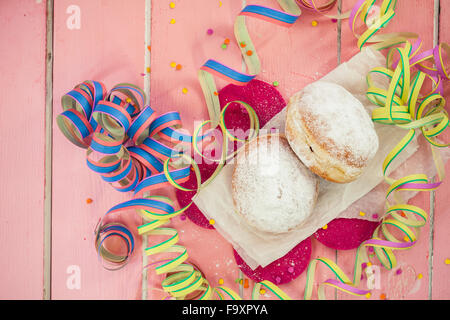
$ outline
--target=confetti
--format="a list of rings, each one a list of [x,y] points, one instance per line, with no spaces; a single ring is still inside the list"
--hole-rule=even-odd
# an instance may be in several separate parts
[[[370,299],[371,295],[371,293],[369,292],[365,295],[367,299]]]
[[[336,19],[335,18],[331,19],[332,22],[335,23],[339,20]]]
[[[444,261],[446,265],[450,265],[450,259],[448,258],[446,259],[444,260],[446,261]]]
[[[180,214],[180,218],[182,221],[186,220],[186,215],[182,214],[181,216]]]
[[[227,46],[224,42],[221,46],[222,49],[227,49]]]
[[[277,87],[279,84],[279,82],[278,81],[274,81],[273,84],[273,86]]]
[[[214,225],[215,224],[215,220],[214,219],[210,219],[209,222],[209,224]]]
[[[176,66],[176,70],[181,70],[182,69],[182,65],[181,64],[177,64]]]
[[[93,202],[94,201],[90,198],[87,198],[86,201],[87,204],[89,204]]]
[[[260,289],[260,294],[262,295],[266,293],[265,289]]]
[[[147,48],[150,52],[151,50],[151,45],[148,45]]]
[[[421,273],[420,272],[417,276],[418,279],[422,279],[423,278],[423,274]]]
[[[212,30],[214,29],[208,29],[207,32],[208,35],[212,35],[214,31]]]
[[[314,20],[311,22],[311,24],[314,28],[315,27],[318,25],[318,22]]]
[[[214,95],[218,96],[218,92],[216,91],[215,90]]]
[[[251,50],[249,50],[245,53],[249,56],[253,55],[253,51]]]
[[[249,283],[248,279],[245,279],[244,284],[244,288],[249,288]]]
[[[177,64],[175,62],[171,62],[170,65],[172,68],[175,68]]]
[[[325,230],[328,228],[328,225],[326,225],[321,228]]]
[[[223,6],[222,5],[222,1],[219,1],[219,7]]]
[[[188,89],[187,88],[183,88],[182,91],[185,95],[188,91]]]
[[[169,7],[173,9],[174,7],[175,9],[175,3],[171,2],[170,1]]]
[[[151,72],[151,68],[149,67],[146,68],[147,73],[150,73]]]
[[[380,300],[385,300],[386,299],[386,295],[383,293],[381,294],[380,295]]]
[[[364,216],[367,214],[361,211],[359,213],[360,216]]]
[[[245,48],[246,46],[245,42],[241,42],[240,45],[240,47]]]
[[[219,286],[220,285],[223,285],[224,283],[224,281],[221,277],[218,281]]]
[[[373,213],[372,218],[377,219],[378,219],[378,214],[374,214]]]
[[[170,21],[170,24],[175,24],[176,22],[176,20],[172,18]]]
[[[294,272],[294,268],[293,267],[289,267],[287,271],[290,273],[293,273]]]
[[[400,268],[396,270],[396,275],[400,275],[402,272],[402,268],[401,270]]]
[[[230,39],[226,38],[224,41],[224,44],[228,45],[229,43],[230,45]]]

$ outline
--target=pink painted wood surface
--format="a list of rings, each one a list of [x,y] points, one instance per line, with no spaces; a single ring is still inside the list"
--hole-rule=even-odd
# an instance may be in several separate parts
[[[397,251],[396,255],[398,258],[398,266],[392,270],[388,270],[382,267],[376,259],[372,259],[375,265],[380,266],[380,275],[381,277],[380,288],[372,291],[371,299],[380,299],[381,293],[388,299],[427,299],[429,292],[428,288],[429,272],[428,264],[430,228],[429,230],[429,222],[425,227],[421,228],[418,243],[411,249],[403,252]],[[434,17],[433,4],[433,0],[425,1],[399,1],[397,6],[395,19],[393,19],[382,33],[410,31],[417,33],[424,42],[423,46],[424,50],[432,47],[433,43],[433,21]],[[343,23],[342,32],[342,61],[346,61],[350,57],[358,51],[356,44],[356,39],[351,32],[347,20]],[[355,250],[349,251],[338,251],[338,257],[339,265],[342,265],[347,274],[352,274],[353,270],[355,255]],[[423,208],[429,212],[429,193],[422,193],[412,199],[409,203]],[[357,1],[351,1],[345,0],[343,3],[343,12],[350,10]],[[349,295],[342,293],[338,294],[339,299],[351,299]],[[400,267],[403,272],[399,275],[395,274]],[[420,272],[423,276],[422,280],[416,277]],[[361,283],[365,284],[368,278],[364,278]]]
[[[41,299],[43,295],[43,202],[44,190],[45,112],[45,42],[46,24],[45,3],[30,1],[1,1],[0,6],[0,38],[3,45],[0,51],[0,93],[2,97],[2,106],[0,110],[0,132],[3,149],[0,153],[0,178],[2,182],[0,186],[0,240],[2,244],[4,257],[0,263],[0,299]]]
[[[52,299],[133,299],[140,298],[140,271],[142,267],[139,243],[129,265],[120,272],[105,271],[98,262],[94,246],[94,229],[100,217],[111,207],[123,201],[131,199],[131,194],[121,194],[108,185],[95,173],[86,166],[85,151],[71,144],[61,133],[54,122],[53,167],[52,286]],[[109,90],[115,83],[130,82],[143,87],[143,78],[140,74],[145,71],[144,62],[145,47],[144,42],[144,1],[75,1],[64,0],[55,2],[54,39],[54,117],[61,112],[60,98],[77,84],[89,79],[103,81]],[[66,22],[70,15],[66,11],[69,6],[75,4],[79,7],[81,14],[81,29],[68,30]],[[81,289],[70,289],[66,284],[68,277],[67,268],[72,265],[79,266],[81,273]],[[135,222],[136,216],[132,213],[122,215],[126,221]],[[87,198],[94,199],[90,205],[85,202]]]
[[[446,179],[442,185],[436,192],[436,198],[434,231],[434,240],[433,264],[432,299],[449,299],[450,295],[450,290],[448,284],[448,280],[450,276],[450,265],[445,263],[445,259],[450,259],[450,251],[448,243],[450,220],[450,182],[447,180],[450,175],[450,164],[446,165]],[[447,1],[441,1],[440,12],[440,26],[439,41],[442,42],[450,43],[450,21],[448,18],[450,14],[450,3]],[[450,107],[448,102],[450,99],[450,85],[446,84],[444,88],[444,96],[447,101],[446,109],[449,113]],[[450,133],[447,131],[443,138],[446,142],[450,141]]]
[[[8,24],[0,33],[2,40],[12,36],[10,29],[28,23],[34,27],[9,43],[8,49],[1,52],[1,71],[8,76],[0,79],[3,96],[7,97],[5,105],[27,104],[29,113],[18,117],[3,107],[0,116],[0,127],[9,153],[1,153],[1,163],[14,163],[22,168],[19,176],[10,170],[0,170],[0,177],[8,181],[17,178],[14,188],[1,188],[2,202],[0,216],[2,224],[0,235],[12,263],[0,263],[1,279],[0,298],[42,298],[42,222],[44,162],[44,138],[45,4],[29,0],[0,3],[0,19]],[[62,135],[54,122],[53,140],[52,299],[141,299],[142,250],[140,236],[135,236],[138,245],[129,265],[116,273],[103,270],[97,259],[93,243],[93,230],[100,216],[113,205],[131,198],[131,194],[119,194],[85,166],[85,151],[73,145]],[[176,7],[170,10],[168,1],[152,1],[151,51],[151,105],[157,112],[180,111],[185,128],[193,130],[195,121],[208,118],[197,76],[198,67],[210,57],[241,70],[242,60],[233,35],[233,21],[245,1],[212,1],[208,0],[174,1]],[[143,87],[144,83],[141,73],[145,73],[144,55],[146,51],[144,40],[145,0],[124,1],[57,0],[55,4],[54,31],[54,117],[61,112],[60,97],[83,80],[92,79],[103,81],[109,89],[117,82],[131,82]],[[318,79],[338,65],[338,24],[303,9],[303,15],[292,28],[286,29],[248,17],[248,27],[262,62],[262,72],[257,78],[268,82],[279,81],[278,89],[285,99],[309,83]],[[397,255],[403,273],[381,269],[381,288],[374,291],[371,299],[379,299],[381,292],[389,298],[406,299],[449,299],[450,290],[447,285],[450,267],[443,262],[450,254],[447,248],[450,213],[448,208],[449,184],[447,180],[436,193],[435,223],[422,229],[418,243],[414,248]],[[180,231],[180,244],[187,246],[191,261],[199,265],[213,286],[222,278],[225,284],[238,291],[235,281],[239,271],[234,261],[231,245],[214,230],[206,230],[178,217],[170,224]],[[433,0],[400,1],[395,16],[386,31],[411,31],[419,33],[425,42],[424,48],[431,48],[433,41]],[[312,245],[312,258],[324,256],[336,261],[351,277],[355,250],[338,251],[327,248],[313,238]],[[358,52],[355,39],[343,20],[341,36],[341,62],[345,61]],[[302,299],[306,276],[304,272],[298,279],[280,287],[294,299]],[[450,42],[449,26],[446,18],[450,13],[450,4],[441,0],[440,40]],[[77,5],[81,11],[81,29],[68,30],[66,22],[70,15],[67,10],[70,5]],[[79,266],[81,273],[81,289],[70,289],[67,285],[69,266]],[[159,284],[161,278],[148,272],[148,299],[156,299],[162,296],[160,292],[151,289]],[[18,148],[10,132],[17,127],[28,128],[19,134],[25,145],[35,151],[30,153]],[[423,193],[414,198],[411,203],[430,210],[429,194]],[[329,270],[319,265],[315,284],[334,276]],[[246,0],[245,4],[259,4],[277,8],[275,0]],[[354,299],[347,295],[328,290],[326,294],[329,299]],[[139,219],[132,213],[126,213],[121,218],[135,226]],[[349,10],[356,0],[343,0],[343,11]],[[19,83],[23,85],[25,94],[13,95]],[[220,48],[225,38],[232,39],[226,50]],[[25,51],[34,53],[24,59],[16,53]],[[171,61],[183,65],[180,71],[170,66]],[[244,289],[244,298],[250,299],[250,289]],[[18,72],[14,65],[20,65],[25,72]],[[225,86],[225,82],[217,80],[218,88]],[[433,257],[432,269],[428,267],[431,253]],[[318,22],[317,28],[311,25],[312,19]],[[87,198],[93,198],[93,204],[86,204]],[[214,30],[213,35],[206,35],[209,28]],[[418,272],[424,277],[416,281]],[[268,293],[263,299],[274,298]],[[2,63],[19,59],[16,63]],[[433,247],[428,241],[433,236]],[[433,289],[429,293],[429,280]]]

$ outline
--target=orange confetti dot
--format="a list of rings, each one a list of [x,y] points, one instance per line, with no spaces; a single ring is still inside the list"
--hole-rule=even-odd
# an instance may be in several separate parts
[[[241,42],[240,45],[242,48],[246,47],[246,44],[243,42]]]
[[[381,294],[380,295],[380,300],[385,300],[386,299],[386,295],[383,293]]]
[[[244,284],[244,288],[249,288],[249,283],[248,279],[245,279]]]
[[[229,43],[230,45],[230,39],[226,38],[224,41],[224,44],[228,45]]]
[[[253,55],[253,51],[249,50],[245,53],[249,56]]]
[[[90,198],[88,198],[87,200],[86,198],[86,203],[89,204],[93,202],[94,201]]]
[[[176,70],[181,70],[182,69],[182,65],[178,64],[176,66]]]
[[[151,50],[151,45],[147,46],[147,48],[150,52]]]
[[[218,91],[217,93],[215,90],[214,95],[218,96]]]
[[[406,217],[406,214],[403,212],[402,212],[399,214],[403,217]]]
[[[219,286],[220,285],[223,285],[224,283],[224,281],[221,277],[218,281]]]

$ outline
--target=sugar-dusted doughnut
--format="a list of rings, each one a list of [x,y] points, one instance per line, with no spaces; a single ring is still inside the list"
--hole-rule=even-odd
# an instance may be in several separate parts
[[[251,141],[238,153],[232,179],[232,195],[235,209],[243,218],[252,229],[271,234],[279,234],[287,232],[302,224],[312,212],[318,195],[318,178],[304,166],[291,149],[285,137],[279,134],[269,134],[257,137]]]
[[[286,124],[286,136],[291,147],[304,164],[316,174],[329,181],[340,183],[348,183],[358,178],[378,150],[378,138],[370,117],[361,102],[342,87],[333,83],[322,81],[317,81],[307,86],[302,90],[291,97],[287,107]]]

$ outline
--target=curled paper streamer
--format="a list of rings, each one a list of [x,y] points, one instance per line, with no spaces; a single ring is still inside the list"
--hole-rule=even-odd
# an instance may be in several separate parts
[[[241,299],[232,289],[222,286],[215,288],[211,287],[198,268],[187,262],[188,256],[186,248],[178,244],[178,231],[172,228],[163,227],[174,217],[185,211],[191,204],[176,210],[173,201],[166,197],[155,194],[155,190],[170,186],[184,191],[197,191],[209,181],[201,184],[200,172],[196,162],[178,145],[193,144],[195,151],[204,156],[198,144],[208,138],[208,134],[200,135],[201,129],[211,122],[206,121],[196,129],[194,137],[181,130],[181,120],[178,112],[169,112],[158,116],[150,106],[144,106],[146,98],[142,90],[132,84],[118,84],[111,91],[106,92],[104,85],[97,81],[85,81],[62,97],[63,112],[57,118],[57,123],[64,135],[77,146],[87,149],[87,167],[100,174],[102,179],[121,192],[133,192],[134,198],[116,205],[109,209],[100,220],[96,228],[96,238],[95,243],[99,258],[107,270],[116,270],[124,267],[133,253],[135,244],[132,232],[125,225],[118,223],[104,223],[110,215],[134,209],[146,222],[137,228],[140,236],[164,236],[165,240],[159,241],[145,249],[146,255],[169,255],[171,259],[162,259],[156,262],[155,273],[167,275],[161,284],[163,290],[168,294],[168,298],[183,299],[198,291],[199,300],[210,299],[215,295],[220,299]],[[244,102],[234,101],[242,104],[248,111],[253,132],[248,139],[258,134],[259,123],[253,108]],[[126,254],[115,253],[105,245],[111,236],[123,242],[126,248]],[[225,126],[223,118],[227,109],[227,105],[221,112],[219,125],[225,142],[230,140],[247,141],[233,136]],[[196,174],[197,187],[193,190],[181,186],[189,177],[191,170]],[[236,153],[227,154],[227,142],[223,149],[218,168],[210,179],[216,176],[225,161]]]

